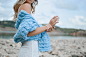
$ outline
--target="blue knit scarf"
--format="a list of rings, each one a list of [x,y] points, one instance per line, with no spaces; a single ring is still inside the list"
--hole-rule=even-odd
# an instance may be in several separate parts
[[[34,36],[27,36],[28,33],[34,30],[36,30],[37,27],[42,27],[42,25],[39,25],[32,15],[23,10],[21,10],[18,15],[17,20],[15,24],[15,29],[16,27],[17,31],[13,37],[15,43],[22,42],[20,43],[24,43],[26,41],[37,40],[38,42],[39,47],[39,51],[42,52],[50,51],[51,49],[51,45],[49,36],[46,32],[46,31],[43,32]]]

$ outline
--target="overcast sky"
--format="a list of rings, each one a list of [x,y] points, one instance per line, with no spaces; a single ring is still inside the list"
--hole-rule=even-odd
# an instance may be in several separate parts
[[[86,0],[38,0],[38,4],[35,9],[35,14],[32,14],[35,19],[36,19],[39,24],[48,24],[51,18],[52,18],[57,15],[60,17],[59,21],[60,22],[55,25],[58,26],[62,28],[70,28],[85,29],[86,31]],[[14,3],[18,0],[0,0],[0,21],[7,20],[12,20],[11,15],[15,14],[14,13],[13,8]]]

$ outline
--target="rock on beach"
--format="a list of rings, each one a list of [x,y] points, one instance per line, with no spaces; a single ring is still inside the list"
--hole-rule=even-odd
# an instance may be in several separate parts
[[[77,39],[50,39],[51,43],[51,46],[52,50],[47,52],[39,52],[39,54],[40,56],[38,57],[71,57],[75,55],[82,56],[86,56],[86,39],[85,38],[79,39],[81,38]],[[15,43],[13,39],[0,39],[0,57],[2,56],[3,57],[18,57],[18,53],[21,46],[21,45],[20,41],[19,43]]]

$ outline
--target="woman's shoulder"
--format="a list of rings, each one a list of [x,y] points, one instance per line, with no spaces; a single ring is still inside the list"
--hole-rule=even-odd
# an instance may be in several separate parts
[[[31,5],[27,3],[25,3],[21,5],[19,11],[20,12],[22,10],[26,11],[27,13],[31,14]]]
[[[26,6],[24,7],[28,6],[31,6],[31,4],[27,3],[25,3],[20,6]]]

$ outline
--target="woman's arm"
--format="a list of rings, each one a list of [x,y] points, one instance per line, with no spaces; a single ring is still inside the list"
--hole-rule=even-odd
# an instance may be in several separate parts
[[[44,27],[39,27],[35,30],[31,32],[28,33],[27,36],[33,36],[41,33],[45,31],[46,30],[46,26],[42,26]]]
[[[37,27],[36,30],[32,31],[27,34],[27,36],[33,36],[43,32],[46,31],[46,26],[41,26],[43,27]],[[24,10],[28,13],[31,14],[31,5],[26,3],[24,4],[20,7],[19,13],[20,12],[22,8]]]
[[[48,30],[50,31],[47,31],[46,26],[42,26],[44,27],[39,27],[35,30],[31,32],[28,33],[27,36],[32,36],[36,35],[45,31],[47,32],[51,32],[55,27],[49,28]]]
[[[39,27],[35,29],[37,30],[32,31],[27,34],[27,36],[33,36],[41,33],[45,31],[46,31],[46,26],[42,26],[44,27]],[[31,14],[31,5],[27,3],[23,4],[20,8],[19,12],[23,9],[24,10],[28,13]],[[57,23],[53,21],[56,21],[53,19],[51,19],[50,26],[52,24],[53,27],[53,23]],[[48,25],[48,27],[49,27],[49,26]]]

